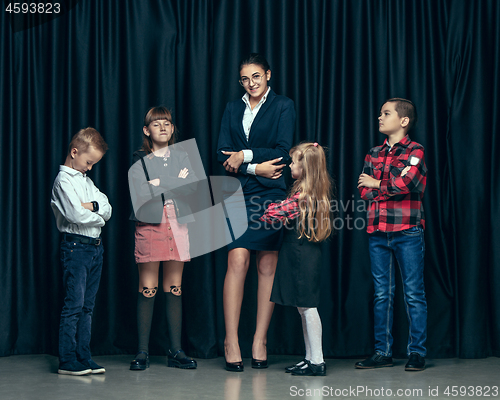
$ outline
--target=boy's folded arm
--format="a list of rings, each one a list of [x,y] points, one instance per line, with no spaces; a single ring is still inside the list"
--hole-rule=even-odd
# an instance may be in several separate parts
[[[101,227],[105,225],[105,221],[103,217],[83,207],[79,197],[75,191],[73,186],[68,182],[61,181],[59,190],[57,196],[59,201],[54,203],[59,211],[69,223],[91,227],[89,226]]]
[[[359,189],[360,195],[363,200],[374,201],[384,201],[391,197],[390,195],[380,193],[379,189],[376,189],[364,187],[360,187]]]
[[[379,189],[364,187],[366,186],[360,186],[358,189],[361,197],[363,200],[374,201],[383,201],[387,200],[390,196],[381,193]],[[375,179],[377,179],[373,174],[373,169],[370,154],[367,154],[364,161],[363,172]]]
[[[93,191],[94,197],[92,201],[97,201],[98,205],[99,205],[99,209],[96,213],[102,217],[106,222],[110,219],[112,212],[112,208],[106,195],[103,193],[93,184]]]
[[[411,192],[420,192],[425,189],[423,184],[427,171],[424,159],[424,152],[422,148],[417,148],[410,153],[408,159],[417,160],[415,164],[411,164],[409,170],[404,174],[388,179],[381,180],[380,193],[384,195],[391,196],[402,194],[407,194]]]

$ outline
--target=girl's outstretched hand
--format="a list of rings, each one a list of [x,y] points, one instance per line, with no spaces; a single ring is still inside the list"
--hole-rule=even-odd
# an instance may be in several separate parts
[[[178,178],[182,178],[185,179],[188,175],[189,173],[187,168],[182,169],[179,173]]]
[[[271,160],[258,164],[255,169],[255,173],[260,176],[271,179],[278,179],[282,174],[282,168],[286,165],[284,164],[274,165],[283,159],[280,156],[279,158]]]

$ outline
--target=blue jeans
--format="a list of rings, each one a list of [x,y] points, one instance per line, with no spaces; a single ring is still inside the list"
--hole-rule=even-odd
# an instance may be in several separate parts
[[[393,321],[393,303],[395,287],[395,261],[397,260],[402,277],[405,306],[409,323],[409,335],[407,349],[407,354],[415,352],[425,357],[426,353],[425,345],[427,334],[427,308],[423,276],[425,247],[423,230],[420,226],[397,232],[373,232],[369,238],[369,246],[371,262],[371,269],[374,281],[374,300],[375,352],[387,356],[392,356],[393,337],[391,332]]]
[[[59,356],[60,364],[69,363],[75,361],[83,361],[91,359],[90,347],[91,329],[91,319],[101,275],[103,256],[103,244],[98,245],[84,244],[76,242],[63,241],[61,243],[61,258],[63,269],[63,283],[66,293],[60,321],[59,338]]]

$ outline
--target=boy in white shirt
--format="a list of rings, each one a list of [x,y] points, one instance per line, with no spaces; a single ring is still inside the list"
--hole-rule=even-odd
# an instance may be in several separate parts
[[[102,227],[111,216],[112,210],[107,197],[99,191],[87,174],[103,156],[109,147],[97,130],[89,127],[81,130],[72,138],[64,165],[61,165],[52,189],[51,206],[55,215],[57,227],[62,234],[61,249],[61,259],[63,267],[63,283],[66,293],[60,321],[59,336],[59,374],[80,375],[104,373],[105,369],[94,362],[91,358],[90,348],[91,328],[91,319],[102,270],[103,250],[100,236]]]

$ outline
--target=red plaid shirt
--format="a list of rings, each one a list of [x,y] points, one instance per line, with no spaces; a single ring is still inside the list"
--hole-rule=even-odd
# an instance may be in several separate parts
[[[300,212],[298,200],[300,194],[298,191],[297,193],[279,203],[271,203],[266,210],[260,220],[271,224],[275,221],[282,221],[286,219],[291,220],[296,219]]]
[[[368,213],[368,223],[367,232],[371,233],[376,231],[391,232],[399,231],[420,225],[425,229],[425,221],[422,200],[426,185],[426,176],[427,170],[424,158],[424,148],[419,144],[410,140],[408,135],[390,149],[386,138],[383,145],[372,148],[365,158],[363,172],[382,182],[379,189],[375,189],[364,187],[359,188],[361,198],[370,201]]]

